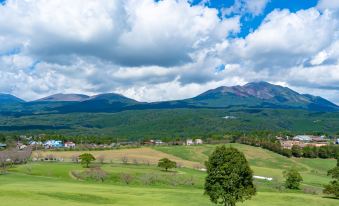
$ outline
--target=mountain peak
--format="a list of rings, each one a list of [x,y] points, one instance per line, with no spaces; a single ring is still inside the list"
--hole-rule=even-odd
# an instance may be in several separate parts
[[[276,85],[266,82],[260,81],[262,82],[251,82],[246,84],[242,86],[236,86],[228,87],[224,86],[213,89],[206,92],[192,99],[194,101],[198,101],[198,105],[205,105],[222,107],[235,106],[265,107],[282,108],[298,108],[326,110],[337,110],[338,106],[320,97],[315,97],[311,95],[306,95],[300,94],[287,87]]]
[[[275,85],[265,81],[257,81],[255,82],[250,82],[244,85],[245,87],[248,86],[277,86],[279,85]]]

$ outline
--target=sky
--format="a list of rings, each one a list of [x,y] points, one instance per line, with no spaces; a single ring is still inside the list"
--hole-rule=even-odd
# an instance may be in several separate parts
[[[100,93],[115,92],[140,101],[161,101],[193,97],[207,90],[222,86],[242,85],[254,81],[267,81],[271,83],[289,87],[299,92],[321,96],[339,104],[339,0],[114,0],[100,0],[94,1],[70,0],[0,0],[0,93],[9,93],[27,100],[32,100],[56,93],[80,93],[91,95]]]

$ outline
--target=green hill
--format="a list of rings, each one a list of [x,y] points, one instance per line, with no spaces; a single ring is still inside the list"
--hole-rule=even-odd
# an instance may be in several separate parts
[[[80,172],[86,170],[78,164],[65,162],[61,163],[36,162],[25,165],[15,166],[7,175],[0,175],[0,203],[9,206],[26,205],[30,206],[61,205],[70,206],[121,205],[149,205],[170,206],[191,205],[212,206],[207,196],[203,195],[203,187],[205,172],[190,168],[179,168],[167,173],[152,165],[143,164],[141,160],[137,163],[123,164],[116,162],[111,163],[108,159],[102,168],[108,175],[104,183],[90,178],[78,180],[73,177],[73,172]],[[255,180],[255,184],[258,190],[257,196],[239,205],[250,206],[273,206],[277,205],[292,206],[334,206],[338,204],[338,200],[324,197],[321,193],[322,185],[327,183],[330,179],[326,176],[326,171],[335,165],[335,160],[311,159],[289,159],[263,149],[239,144],[231,144],[230,146],[237,148],[244,152],[250,163],[255,175],[259,175],[267,177],[274,177],[273,181]],[[177,156],[177,157],[199,163],[205,161],[216,145],[203,145],[199,146],[155,147],[153,149]],[[287,190],[283,188],[282,171],[292,165],[296,166],[303,176],[304,180],[300,191]],[[121,178],[122,173],[130,175],[131,181],[127,185]],[[139,155],[142,159],[145,150],[141,149]],[[61,152],[54,152],[55,157]],[[120,153],[125,151],[119,149]],[[158,153],[160,159],[162,155]],[[148,147],[147,151],[152,150]]]

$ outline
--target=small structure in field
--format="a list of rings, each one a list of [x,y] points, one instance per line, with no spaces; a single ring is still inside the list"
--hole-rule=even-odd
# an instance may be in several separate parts
[[[195,139],[194,143],[197,145],[203,144],[203,140],[201,139]]]
[[[155,145],[163,145],[165,143],[161,140],[156,140],[154,141]]]
[[[258,176],[253,176],[254,179],[259,179],[271,181],[274,179],[270,177]]]
[[[194,143],[192,139],[188,139],[187,138],[186,143],[187,146],[194,145]]]
[[[69,142],[65,142],[64,145],[65,148],[75,148],[76,146],[76,144],[74,142],[68,141]]]

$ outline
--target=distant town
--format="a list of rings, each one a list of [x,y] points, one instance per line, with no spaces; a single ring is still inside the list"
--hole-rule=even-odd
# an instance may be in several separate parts
[[[15,146],[17,150],[22,150],[30,146],[33,150],[44,149],[80,149],[113,149],[122,146],[141,146],[182,145],[193,146],[191,145],[212,144],[216,144],[222,142],[214,140],[205,141],[199,138],[191,139],[177,140],[169,141],[165,141],[158,139],[151,139],[143,141],[116,141],[109,144],[82,143],[78,143],[78,144],[74,141],[65,141],[57,139],[49,139],[45,141],[40,141],[36,140],[45,136],[44,133],[36,136],[32,136],[20,135],[19,138],[21,140],[16,141]],[[280,144],[282,148],[287,149],[292,149],[294,145],[303,148],[307,146],[314,147],[320,147],[332,145],[339,144],[339,137],[328,137],[324,135],[319,136],[311,135],[297,135],[293,137],[287,136],[278,136],[275,138]],[[9,145],[0,142],[0,149],[6,149]]]

